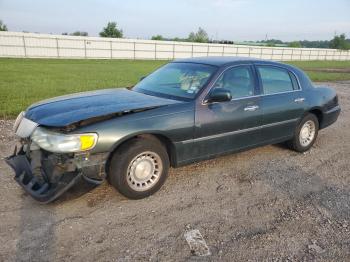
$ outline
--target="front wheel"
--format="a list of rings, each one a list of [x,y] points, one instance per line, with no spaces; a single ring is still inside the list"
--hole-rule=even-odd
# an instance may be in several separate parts
[[[319,123],[317,117],[313,114],[307,114],[301,121],[294,131],[294,138],[286,143],[290,146],[290,148],[298,152],[304,152],[310,149],[314,143],[317,137],[319,128]]]
[[[131,199],[140,199],[151,195],[160,189],[167,177],[169,166],[169,158],[166,150],[159,140],[154,138],[148,139],[140,138],[136,138],[122,145],[114,154],[111,159],[108,177],[109,182],[123,195]]]

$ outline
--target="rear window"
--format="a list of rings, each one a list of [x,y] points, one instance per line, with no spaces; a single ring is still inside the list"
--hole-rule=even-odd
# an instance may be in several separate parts
[[[293,81],[291,78],[290,73],[286,70],[281,68],[266,66],[258,66],[257,68],[261,79],[263,88],[264,94],[272,94],[284,92],[293,91],[294,89]]]

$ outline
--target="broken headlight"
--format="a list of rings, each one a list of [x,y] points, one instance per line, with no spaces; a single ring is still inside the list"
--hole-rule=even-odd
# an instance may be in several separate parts
[[[79,152],[89,150],[93,148],[96,144],[98,137],[98,135],[94,133],[74,134],[63,134],[51,131],[41,127],[37,127],[31,136],[31,140],[37,144],[38,146],[47,151],[58,153],[66,153]]]

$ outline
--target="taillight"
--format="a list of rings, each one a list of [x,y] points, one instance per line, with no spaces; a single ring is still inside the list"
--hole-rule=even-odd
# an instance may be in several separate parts
[[[329,101],[326,105],[327,110],[329,110],[337,106],[338,106],[338,96],[336,95],[333,99]]]
[[[333,100],[334,105],[338,105],[338,96],[336,95]]]

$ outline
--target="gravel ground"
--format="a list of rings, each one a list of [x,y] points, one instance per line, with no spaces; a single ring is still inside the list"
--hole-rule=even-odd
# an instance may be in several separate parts
[[[23,192],[12,178],[12,171],[0,160],[0,261],[137,261],[141,260],[158,261],[176,261],[193,260],[216,261],[267,260],[290,261],[310,260],[325,261],[349,261],[350,253],[350,118],[350,81],[327,83],[338,91],[343,113],[334,125],[320,132],[316,143],[312,150],[304,154],[293,152],[279,145],[264,147],[172,170],[169,179],[158,193],[146,199],[135,201],[129,200],[120,195],[107,183],[95,188],[83,183],[76,186],[56,202],[46,205],[40,205]],[[191,250],[183,235],[192,229],[199,230],[210,251],[210,256],[198,258]],[[11,133],[12,121],[0,121],[0,158],[10,154],[15,139]]]

